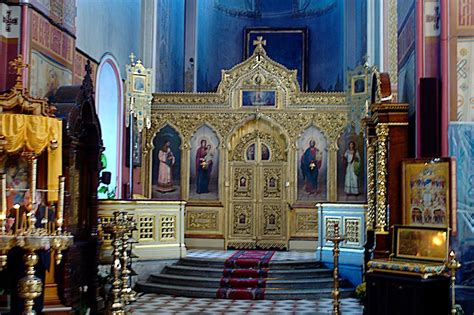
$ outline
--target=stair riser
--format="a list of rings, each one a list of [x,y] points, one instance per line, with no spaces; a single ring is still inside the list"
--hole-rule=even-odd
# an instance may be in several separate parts
[[[268,274],[268,278],[289,279],[298,279],[317,278],[330,277],[332,276],[332,272],[328,270],[311,272],[301,273],[283,273],[276,271],[270,271]],[[193,270],[189,270],[175,269],[171,266],[164,269],[163,273],[168,274],[188,276],[194,276],[215,278],[218,277],[222,277],[223,273],[220,271],[217,272],[201,271],[198,269]]]
[[[216,293],[204,292],[205,291],[201,292],[190,291],[175,289],[162,288],[158,288],[151,286],[139,284],[137,284],[136,289],[139,292],[153,293],[169,295],[181,296],[185,297],[206,298],[216,298],[216,295],[217,291],[216,289]]]
[[[207,298],[215,298],[217,293],[209,292],[201,292],[182,290],[177,289],[157,288],[152,286],[137,284],[136,288],[138,292],[142,292],[162,294],[180,296],[188,297]],[[307,293],[295,291],[294,293],[287,293],[283,294],[273,293],[269,290],[266,290],[265,295],[265,300],[280,300],[299,299],[316,300],[322,298],[331,298],[331,292],[313,293]],[[346,292],[342,291],[340,297],[348,297],[352,296],[352,292]]]
[[[320,268],[321,264],[317,262],[310,262],[306,263],[296,262],[283,262],[273,261],[268,266],[272,269],[307,269]],[[191,266],[211,268],[224,268],[224,261],[215,261],[193,260],[189,260],[183,259],[178,262],[178,265],[187,266]]]
[[[214,278],[222,277],[223,273],[222,271],[218,272],[214,272],[195,270],[187,270],[175,269],[166,267],[163,271],[164,274],[169,274],[187,276],[205,277]]]
[[[220,280],[214,281],[210,280],[210,281],[195,280],[183,278],[184,279],[169,279],[165,277],[161,277],[158,275],[152,275],[148,281],[152,283],[167,285],[173,285],[194,287],[211,288],[216,288],[216,289],[220,287]],[[272,288],[279,289],[310,289],[327,288],[331,288],[333,285],[332,279],[329,278],[325,281],[319,281],[317,282],[311,281],[300,283],[290,282],[277,282],[267,281],[266,287],[270,289]]]

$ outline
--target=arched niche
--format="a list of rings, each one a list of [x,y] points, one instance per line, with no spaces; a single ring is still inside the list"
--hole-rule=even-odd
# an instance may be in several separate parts
[[[365,202],[366,198],[366,164],[365,147],[363,135],[355,132],[355,128],[352,126],[348,126],[341,135],[337,142],[338,146],[337,159],[337,200],[343,202]]]
[[[220,146],[220,141],[215,131],[206,124],[204,124],[196,130],[190,140],[190,157],[189,172],[190,176],[189,185],[189,199],[206,200],[219,200],[219,195],[218,187],[219,181],[219,174],[220,154],[219,150]]]
[[[152,145],[151,174],[149,174],[151,181],[151,196],[153,199],[164,200],[179,200],[181,197],[181,173],[182,153],[181,148],[182,140],[178,132],[171,126],[167,124],[158,131],[153,138]]]
[[[297,199],[303,201],[326,201],[328,188],[327,182],[328,164],[328,142],[325,135],[316,126],[310,126],[303,131],[297,141]]]

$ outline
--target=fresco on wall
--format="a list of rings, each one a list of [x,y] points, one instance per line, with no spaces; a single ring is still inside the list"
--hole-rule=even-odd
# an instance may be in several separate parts
[[[215,133],[211,128],[206,125],[199,128],[191,139],[190,162],[190,182],[189,199],[218,200],[219,163],[219,146],[220,142]]]
[[[67,68],[44,55],[38,51],[32,50],[31,55],[30,85],[30,95],[38,97],[47,97],[59,87],[63,85],[68,85],[72,84],[72,72]]]
[[[153,149],[152,172],[152,198],[162,200],[179,200],[181,197],[180,193],[181,193],[180,185],[181,181],[181,140],[176,130],[174,130],[171,126],[167,125],[158,132],[153,140],[154,149]]]
[[[338,201],[349,202],[364,202],[366,199],[365,186],[366,188],[366,172],[365,167],[366,163],[366,159],[364,147],[364,140],[362,134],[356,134],[353,127],[348,127],[338,140],[337,169],[337,189]]]
[[[451,120],[455,121],[474,122],[474,78],[472,70],[471,70],[474,65],[474,38],[459,38],[457,44],[457,101],[451,110]]]
[[[305,130],[297,143],[298,151],[297,161],[298,173],[298,200],[323,201],[327,200],[327,140],[320,130],[313,126]]]
[[[29,188],[29,168],[26,159],[22,158],[18,156],[8,156],[8,157],[5,163],[5,170],[7,185],[7,209],[11,209],[14,204],[18,204],[22,202],[25,190]]]

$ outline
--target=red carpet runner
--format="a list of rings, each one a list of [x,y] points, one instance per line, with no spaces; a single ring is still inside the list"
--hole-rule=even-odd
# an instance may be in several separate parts
[[[220,287],[217,292],[217,298],[225,299],[248,300],[263,300],[264,296],[269,263],[275,252],[271,251],[252,250],[250,251],[240,251],[228,258],[225,262],[225,268],[220,283]]]

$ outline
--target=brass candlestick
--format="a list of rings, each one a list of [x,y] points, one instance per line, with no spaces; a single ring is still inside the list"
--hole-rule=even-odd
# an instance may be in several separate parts
[[[12,240],[13,246],[18,246],[26,250],[23,259],[27,267],[26,276],[19,280],[18,285],[18,295],[23,299],[25,304],[24,315],[33,315],[37,313],[33,310],[34,303],[34,299],[41,296],[43,284],[42,280],[35,276],[35,266],[38,261],[38,256],[35,251],[52,248],[56,251],[56,263],[59,264],[62,259],[62,252],[72,245],[73,241],[73,236],[66,232],[62,232],[61,225],[63,224],[58,224],[58,230],[50,229],[41,227],[36,229],[36,219],[34,211],[30,211],[23,220],[22,225],[25,224],[26,228],[22,229],[15,228],[15,235],[1,235],[5,237],[0,237],[0,244],[2,239],[8,239],[9,236]],[[60,195],[64,195],[64,187],[58,191]],[[36,189],[30,189],[34,193]],[[46,218],[48,211],[46,211]]]
[[[121,212],[122,216],[122,220],[126,226],[127,230],[122,237],[122,263],[121,267],[122,277],[122,290],[121,292],[123,301],[128,304],[136,301],[137,294],[130,286],[130,278],[131,270],[127,267],[129,266],[128,247],[129,240],[132,232],[136,227],[136,224],[132,217],[128,217],[127,212]]]
[[[0,231],[0,272],[7,264],[7,255],[10,249],[15,246],[15,238],[13,235],[5,233],[4,231]],[[1,224],[3,224],[3,222],[0,223]]]
[[[112,287],[110,292],[107,310],[107,314],[117,315],[121,315],[125,314],[123,299],[121,292],[122,292],[121,265],[122,243],[123,235],[126,231],[127,227],[120,215],[119,211],[113,212],[114,218],[111,222],[103,226],[104,232],[112,235],[112,240],[113,250],[112,254],[113,258],[111,269],[112,277]]]
[[[452,305],[451,310],[451,314],[454,315],[458,312],[456,311],[455,296],[455,276],[456,270],[460,268],[462,266],[461,265],[456,259],[454,251],[451,251],[449,255],[450,259],[449,260],[446,264],[447,268],[450,270],[451,282],[451,303]]]
[[[62,251],[63,251],[70,247],[73,243],[73,236],[68,233],[64,232],[60,232],[58,227],[58,230],[57,235],[53,236],[52,239],[52,247],[55,251],[55,262],[57,266],[61,263],[63,256]]]
[[[33,315],[37,313],[33,309],[34,303],[34,299],[40,296],[42,292],[42,280],[35,276],[35,266],[38,261],[38,256],[35,251],[50,247],[50,239],[48,235],[38,235],[30,234],[17,238],[17,245],[27,250],[23,257],[26,267],[27,265],[26,276],[19,280],[18,285],[18,293],[21,298],[24,299],[25,306],[23,315]]]
[[[338,222],[334,222],[334,232],[332,236],[327,238],[327,240],[332,241],[334,245],[333,252],[334,261],[333,280],[333,289],[332,293],[333,299],[333,308],[332,315],[340,315],[340,294],[339,285],[338,264],[340,251],[339,247],[339,243],[343,241],[344,237],[339,235],[339,226]]]

